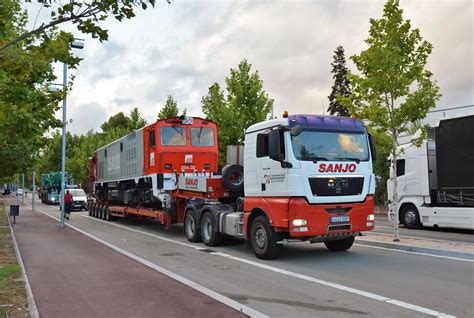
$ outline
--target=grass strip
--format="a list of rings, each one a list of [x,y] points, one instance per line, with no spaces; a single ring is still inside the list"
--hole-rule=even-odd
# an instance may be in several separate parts
[[[1,227],[0,230],[0,317],[29,317],[28,305],[25,284],[22,278],[21,271],[13,247],[10,229]],[[0,226],[8,226],[8,217],[2,200],[0,200]]]

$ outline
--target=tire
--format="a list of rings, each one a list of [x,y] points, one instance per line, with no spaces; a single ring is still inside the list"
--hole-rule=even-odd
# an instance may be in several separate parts
[[[103,219],[106,221],[110,221],[110,218],[108,209],[107,205],[106,207],[105,205],[103,209],[104,213]]]
[[[205,213],[204,213],[201,219],[200,226],[200,230],[202,241],[208,246],[216,246],[221,245],[223,240],[223,236],[219,233],[215,231],[214,221],[211,212],[207,212]]]
[[[198,219],[197,220],[196,214],[194,210],[190,210],[186,213],[183,226],[186,238],[191,242],[201,242],[202,240]]]
[[[336,252],[340,252],[345,251],[352,247],[352,246],[354,242],[355,238],[354,236],[350,236],[350,237],[344,239],[324,242],[324,243],[329,250]]]
[[[250,233],[250,243],[253,250],[255,254],[258,258],[268,260],[277,258],[281,252],[282,246],[281,244],[277,244],[278,236],[270,225],[266,217],[264,216],[258,216],[252,223]]]
[[[106,206],[101,206],[100,211],[101,215],[100,213],[100,219],[105,220],[106,216]]]
[[[403,207],[401,211],[401,223],[403,223],[407,228],[414,229],[419,229],[421,226],[420,218],[419,213],[416,207],[415,206],[410,204]]]
[[[224,167],[223,171],[222,180],[224,186],[228,189],[232,191],[243,192],[244,188],[244,178],[243,167],[240,165],[229,165],[231,166]]]

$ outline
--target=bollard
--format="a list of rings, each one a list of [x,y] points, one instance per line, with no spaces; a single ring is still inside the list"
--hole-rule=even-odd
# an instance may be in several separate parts
[[[10,216],[13,216],[13,224],[16,224],[16,216],[19,216],[19,205],[10,205]]]

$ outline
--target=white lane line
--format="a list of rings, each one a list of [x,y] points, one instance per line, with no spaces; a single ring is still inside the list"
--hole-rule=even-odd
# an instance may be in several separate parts
[[[122,254],[133,259],[138,262],[159,272],[192,288],[226,305],[251,317],[267,318],[268,316],[249,307],[239,303],[227,297],[209,289],[199,284],[155,264],[129,252],[123,249],[101,239],[68,223],[64,223],[69,227],[86,236],[97,241]],[[34,209],[37,211],[59,222],[59,219],[50,215],[46,212],[39,209]]]
[[[372,246],[361,244],[355,243],[354,245],[356,246],[370,248],[385,250],[392,251],[409,254],[413,254],[417,255],[433,257],[447,259],[459,261],[469,262],[473,263],[474,259],[459,258],[455,257],[440,255],[426,253],[420,252],[409,251],[393,248],[389,248],[377,246]],[[369,242],[375,242],[377,241],[373,241],[367,240]],[[466,252],[466,254],[471,254],[467,252]],[[363,241],[367,241],[365,240],[360,240]],[[398,245],[393,245],[396,246]]]
[[[39,313],[37,307],[31,287],[27,274],[18,245],[16,239],[14,231],[9,217],[7,216],[8,221],[10,225],[10,229],[12,240],[13,246],[20,266],[22,277],[24,281],[27,294],[27,299],[29,306],[29,313],[32,318],[39,318]],[[6,214],[6,208],[5,211]]]
[[[337,289],[354,294],[375,300],[387,303],[436,317],[456,317],[427,308],[408,303],[387,297],[368,292],[358,289],[319,279],[305,275],[268,265],[220,252],[211,252],[210,254],[227,258],[236,261],[264,269],[281,274],[307,281]],[[165,241],[199,250],[207,249],[198,246],[178,241],[143,231],[138,230],[117,224],[94,218],[86,215],[81,215],[95,221],[101,222],[127,230],[146,235]]]

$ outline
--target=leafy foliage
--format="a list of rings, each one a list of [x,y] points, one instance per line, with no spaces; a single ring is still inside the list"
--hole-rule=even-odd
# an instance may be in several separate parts
[[[208,118],[216,122],[218,126],[220,162],[224,163],[226,146],[234,144],[242,144],[245,136],[245,131],[249,126],[267,119],[273,105],[273,101],[263,89],[263,82],[260,78],[258,71],[251,72],[251,64],[245,59],[241,61],[236,69],[230,69],[230,76],[225,79],[227,94],[226,98],[218,83],[214,83],[209,89],[208,95],[202,98],[202,111]]]
[[[50,21],[43,23],[38,27],[30,31],[23,30],[19,32],[5,42],[0,43],[0,51],[4,50],[22,41],[42,34],[49,29],[53,28],[62,23],[70,22],[76,25],[78,30],[85,34],[89,34],[94,38],[98,38],[101,42],[108,40],[108,31],[99,25],[111,15],[118,21],[135,17],[134,9],[140,7],[145,11],[149,6],[154,7],[156,0],[112,0],[90,1],[72,0],[60,2],[58,8],[54,8],[58,2],[49,0],[36,0],[42,4],[42,8],[50,9]],[[26,2],[32,2],[32,0],[26,0]]]
[[[67,63],[69,67],[75,67],[80,60],[71,56],[69,45],[72,40],[71,34],[52,29],[40,37],[37,42],[29,41],[24,42],[22,46],[14,45],[7,50],[0,52],[0,177],[8,176],[31,165],[36,152],[44,143],[43,134],[52,128],[61,126],[61,122],[54,117],[54,113],[58,108],[63,92],[52,94],[48,93],[48,84],[56,79],[51,63],[58,62]],[[13,0],[5,0],[0,3],[0,45],[26,30],[27,15],[21,8],[18,2]]]
[[[159,120],[160,119],[167,119],[169,118],[178,116],[179,110],[179,108],[177,102],[173,97],[172,95],[168,95],[167,99],[164,106],[163,107],[160,111],[158,115]],[[182,116],[186,116],[186,109],[184,109],[182,113]]]
[[[399,6],[399,0],[388,0],[384,7],[383,18],[370,20],[369,38],[365,41],[369,47],[358,55],[351,57],[361,75],[353,74],[349,75],[352,92],[350,96],[341,99],[342,103],[360,118],[367,120],[373,130],[386,132],[390,138],[384,138],[388,144],[392,158],[396,158],[397,152],[397,139],[401,134],[409,132],[410,123],[414,123],[425,117],[429,109],[434,107],[440,97],[438,85],[432,79],[432,73],[425,69],[428,57],[432,51],[432,45],[428,42],[423,40],[418,29],[412,29],[410,20],[404,20],[402,15],[403,11]],[[394,178],[394,197],[389,199],[397,203],[396,178]],[[412,140],[416,144],[420,144],[424,136]],[[392,159],[391,166],[396,176],[396,166]]]
[[[131,132],[143,127],[147,124],[140,114],[136,107],[131,110],[129,117],[121,112],[114,115],[101,125],[103,132],[95,132],[91,130],[82,135],[73,135],[67,133],[66,141],[67,145],[66,150],[66,171],[72,174],[74,182],[87,190],[88,182],[87,184],[88,170],[87,166],[89,158],[93,156],[95,150],[120,138]],[[61,166],[61,132],[55,132],[48,140],[47,144],[43,149],[40,157],[37,171],[39,175],[53,171],[59,171]]]
[[[338,99],[339,96],[346,97],[351,94],[350,93],[349,81],[347,77],[348,72],[348,68],[346,66],[346,62],[344,53],[344,49],[342,46],[338,46],[334,52],[333,63],[331,63],[334,82],[331,93],[328,97],[329,101],[328,111],[330,115],[346,116],[346,117],[350,115],[348,110],[344,107]]]

